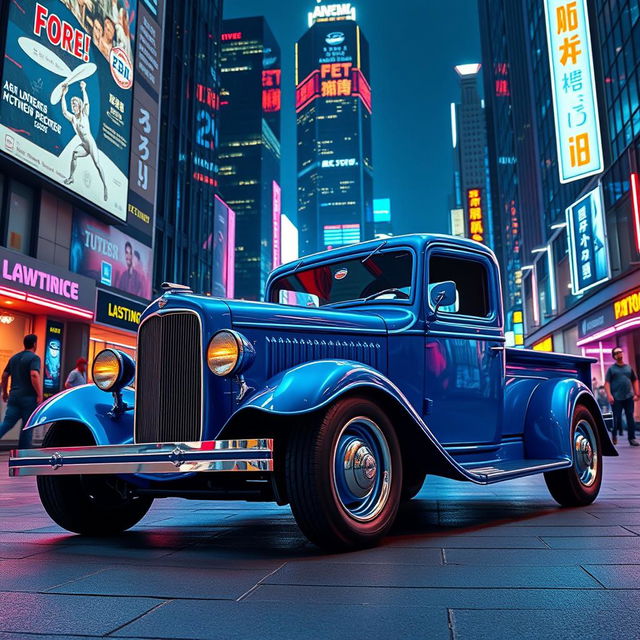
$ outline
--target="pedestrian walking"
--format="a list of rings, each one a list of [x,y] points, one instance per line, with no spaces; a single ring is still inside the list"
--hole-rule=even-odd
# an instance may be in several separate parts
[[[76,366],[69,374],[64,385],[66,390],[67,389],[85,384],[87,383],[86,377],[87,360],[83,358],[79,358],[76,362]]]
[[[29,334],[23,338],[24,350],[11,357],[2,375],[2,398],[7,404],[4,421],[0,425],[0,439],[17,424],[21,418],[23,426],[36,408],[43,400],[40,370],[41,364],[40,358],[35,353],[37,345],[37,335]],[[19,449],[30,448],[32,437],[32,431],[26,431],[22,430],[19,439]],[[11,391],[8,390],[9,378],[11,379]]]
[[[617,433],[623,434],[621,420],[623,410],[626,417],[628,438],[631,446],[640,446],[635,437],[634,406],[634,401],[640,397],[640,387],[637,376],[631,367],[624,363],[624,355],[621,347],[616,347],[611,351],[616,362],[607,369],[605,387],[608,399],[612,407],[614,422],[613,443],[617,445]]]

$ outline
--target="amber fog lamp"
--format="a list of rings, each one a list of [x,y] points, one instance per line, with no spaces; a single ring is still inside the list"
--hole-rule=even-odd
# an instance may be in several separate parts
[[[210,370],[216,375],[222,377],[241,373],[250,367],[255,357],[255,351],[252,345],[240,334],[234,331],[227,330],[223,330],[216,333],[210,341],[207,351],[207,360]]]
[[[132,382],[135,372],[135,363],[128,355],[120,351],[113,349],[105,349],[98,354],[94,360],[92,367],[92,376],[94,383],[100,389],[107,392],[117,392]]]

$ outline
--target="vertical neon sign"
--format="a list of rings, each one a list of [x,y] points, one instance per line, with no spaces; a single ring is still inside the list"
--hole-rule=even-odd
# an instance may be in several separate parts
[[[281,254],[281,216],[282,212],[281,199],[281,188],[277,182],[273,180],[272,187],[272,227],[273,231],[272,252],[272,268],[282,265]]]

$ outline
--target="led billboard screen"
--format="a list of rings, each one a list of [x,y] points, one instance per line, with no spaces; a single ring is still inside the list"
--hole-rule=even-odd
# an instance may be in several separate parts
[[[126,220],[132,107],[133,68],[132,55],[136,23],[136,0],[114,3],[22,0],[10,3],[0,103],[0,150],[51,180],[122,220]]]

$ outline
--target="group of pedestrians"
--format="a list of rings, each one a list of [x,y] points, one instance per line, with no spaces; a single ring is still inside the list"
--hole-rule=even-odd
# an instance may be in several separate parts
[[[41,372],[41,358],[36,354],[37,344],[37,335],[29,334],[23,338],[24,350],[16,354],[10,358],[2,374],[1,384],[2,392],[2,399],[7,405],[4,419],[0,424],[0,439],[21,420],[24,425],[31,414],[43,400],[43,390]],[[76,367],[69,373],[65,383],[65,388],[69,388],[86,383],[86,371],[87,361],[83,358],[79,358],[76,363]],[[19,449],[30,448],[33,436],[32,431],[22,430],[19,437]],[[11,384],[9,391],[9,379]]]

